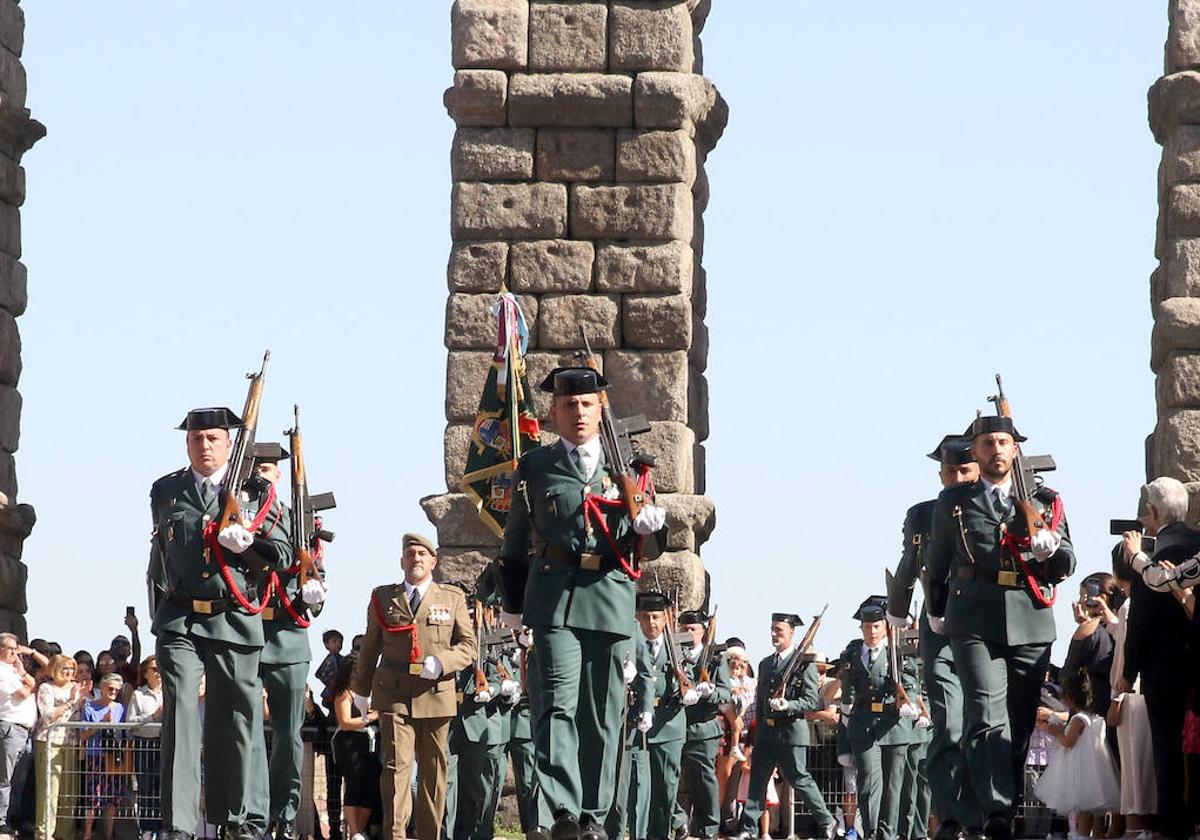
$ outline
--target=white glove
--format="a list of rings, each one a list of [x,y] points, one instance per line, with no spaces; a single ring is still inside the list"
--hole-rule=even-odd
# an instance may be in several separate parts
[[[927,615],[927,619],[931,630],[939,635],[945,635],[945,618],[931,615]]]
[[[639,716],[636,726],[639,732],[646,733],[653,727],[653,712],[642,712]]]
[[[253,542],[254,537],[241,523],[235,523],[223,529],[218,535],[218,541],[221,546],[237,554],[245,552]]]
[[[517,644],[523,648],[527,648],[531,645],[533,640],[531,630],[523,627],[517,634]],[[503,624],[503,616],[501,621]]]
[[[713,685],[709,682],[700,682],[695,686],[695,690],[701,699],[707,698],[712,695],[715,689]]]
[[[916,728],[922,730],[930,728],[932,725],[931,719],[927,716],[921,715],[923,716],[918,717],[914,724]]]
[[[907,616],[902,618],[894,616],[889,613],[886,616],[887,623],[892,627],[901,630],[908,628],[909,620]]]
[[[839,706],[839,710],[843,715],[848,716],[852,713],[853,709],[853,705],[849,703],[840,703]]]
[[[509,679],[501,681],[500,694],[507,699],[513,700],[520,694],[520,684],[516,681]]]
[[[327,588],[322,581],[316,578],[309,578],[303,585],[301,589],[301,595],[303,602],[307,605],[311,606],[324,602]]]
[[[695,688],[691,688],[684,692],[681,699],[682,705],[687,706],[692,706],[699,702],[700,696]]]
[[[770,709],[774,711],[785,711],[788,707],[789,701],[785,698],[778,698],[774,697],[769,700]]]
[[[633,522],[633,530],[640,535],[647,535],[655,533],[665,525],[666,519],[665,509],[655,505],[644,505]]]
[[[1061,543],[1061,537],[1056,533],[1048,529],[1041,529],[1035,533],[1031,539],[1031,548],[1036,560],[1045,561],[1058,550]]]
[[[424,679],[434,680],[438,678],[442,675],[443,671],[442,663],[435,657],[431,655],[424,659],[422,671],[419,676]]]
[[[632,661],[626,660],[622,669],[624,684],[626,685],[630,685],[636,677],[637,673],[636,665]]]
[[[614,500],[620,497],[620,490],[615,484],[607,487],[603,493],[603,498],[610,500]]]
[[[499,617],[499,622],[501,626],[507,629],[521,631],[523,624],[522,615],[501,610]]]
[[[475,694],[475,701],[479,704],[485,704],[491,701],[494,697],[494,693],[491,687],[486,690]]]
[[[920,710],[915,704],[909,703],[904,703],[899,708],[899,714],[901,718],[905,718],[915,720],[920,717]]]

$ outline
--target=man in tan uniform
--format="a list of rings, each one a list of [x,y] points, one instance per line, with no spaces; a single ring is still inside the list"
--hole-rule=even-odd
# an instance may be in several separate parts
[[[435,547],[426,537],[410,533],[403,536],[402,566],[405,576],[403,582],[374,588],[367,613],[367,628],[354,672],[353,691],[371,697],[371,707],[379,713],[384,769],[381,780],[383,807],[383,838],[404,839],[412,809],[410,793],[413,758],[419,764],[419,788],[415,822],[418,838],[437,838],[445,804],[448,728],[456,709],[455,671],[470,665],[476,657],[477,643],[462,590],[433,582],[432,573],[437,564]]]

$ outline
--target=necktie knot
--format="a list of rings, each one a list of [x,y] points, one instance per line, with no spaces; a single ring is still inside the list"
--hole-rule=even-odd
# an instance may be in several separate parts
[[[993,489],[994,503],[998,513],[1005,514],[1008,509],[1008,496],[997,487]]]

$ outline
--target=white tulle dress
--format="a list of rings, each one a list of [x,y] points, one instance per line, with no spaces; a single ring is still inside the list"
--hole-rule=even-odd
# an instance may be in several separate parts
[[[1071,748],[1062,748],[1053,755],[1035,790],[1037,797],[1050,807],[1060,813],[1118,810],[1120,806],[1120,785],[1115,763],[1105,743],[1106,724],[1103,717],[1081,712],[1074,715],[1069,722],[1082,721],[1085,729]]]

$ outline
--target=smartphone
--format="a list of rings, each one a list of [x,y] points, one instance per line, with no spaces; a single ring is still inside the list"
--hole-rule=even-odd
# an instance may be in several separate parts
[[[131,617],[135,615],[135,606],[126,606],[126,616]]]
[[[1085,586],[1086,597],[1085,604],[1090,608],[1094,608],[1099,606],[1100,585],[1096,582],[1088,582]]]

